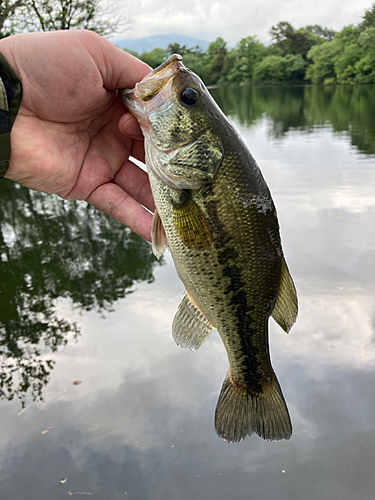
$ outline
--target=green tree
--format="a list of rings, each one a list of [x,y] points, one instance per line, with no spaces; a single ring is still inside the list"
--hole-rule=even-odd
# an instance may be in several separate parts
[[[361,25],[356,26],[352,25],[347,25],[349,26],[345,26],[336,36],[335,39],[340,41],[342,46],[344,46],[353,43],[357,43],[358,38],[363,30],[362,31]]]
[[[336,82],[342,84],[369,83],[374,82],[373,66],[375,62],[373,28],[363,29],[364,23],[357,26],[352,25],[346,26],[336,35],[334,40],[312,47],[308,54],[308,59],[313,62],[308,68],[305,77],[314,83],[332,83]]]
[[[211,73],[210,70],[210,59],[207,54],[201,53],[188,52],[184,55],[183,59],[184,65],[190,69],[200,77],[207,86],[210,82]]]
[[[134,56],[135,57],[139,58],[140,57],[138,52],[136,51],[125,47],[123,50],[128,53]]]
[[[357,44],[359,43],[351,43],[344,46],[342,51],[336,56],[334,64],[335,73],[336,73],[337,82],[341,84],[355,84],[357,81],[357,66],[362,57],[365,55],[364,49]]]
[[[327,41],[332,41],[337,33],[337,31],[315,24],[316,25],[309,25],[304,28],[307,31],[311,33],[317,37],[321,38]]]
[[[361,22],[360,27],[363,31],[367,28],[375,27],[375,2],[371,7],[370,9],[366,9],[364,14],[362,24]]]
[[[222,74],[220,81],[222,83],[238,83],[242,84],[249,83],[253,80],[253,76],[255,64],[261,60],[265,53],[265,48],[263,44],[258,41],[256,37],[248,37],[242,39],[237,45],[235,49],[230,50],[227,54],[224,63]]]
[[[170,43],[167,48],[168,54],[169,56],[173,54],[179,54],[182,56],[183,56],[187,53],[188,49],[187,50],[186,45],[181,46],[180,44],[176,43]]]
[[[303,28],[296,30],[294,28],[290,23],[283,21],[272,27],[270,33],[275,42],[275,46],[280,50],[280,55],[284,56],[288,54],[300,55],[305,59],[312,46],[320,42],[320,38],[316,36],[310,31]]]
[[[363,47],[359,45],[358,41],[361,35],[361,25],[356,26],[350,25],[343,28],[337,35],[335,40],[339,45],[340,49],[335,58],[334,65],[337,82],[343,84],[353,84],[357,82],[356,68],[360,60],[365,54]]]
[[[315,84],[328,83],[335,83],[336,81],[335,61],[341,50],[341,44],[339,40],[334,40],[330,42],[325,42],[319,45],[316,45],[311,48],[307,55],[308,59],[313,62],[307,67],[305,78]]]
[[[283,81],[285,77],[285,58],[280,56],[271,55],[266,57],[256,64],[254,70],[254,81],[257,83],[277,83]]]
[[[304,59],[300,53],[295,55],[291,54],[285,57],[285,64],[284,71],[285,79],[290,82],[294,82],[303,81],[305,76],[305,71],[307,66],[307,62]]]
[[[302,28],[294,32],[290,40],[289,47],[289,53],[296,55],[301,55],[305,60],[308,53],[312,46],[316,45],[318,42],[321,43],[321,39],[313,35],[313,34]]]
[[[223,74],[224,63],[228,51],[227,48],[227,43],[220,36],[215,41],[210,44],[208,48],[208,54],[210,58],[210,74],[209,83],[214,84],[218,83]]]
[[[223,70],[222,71],[222,75],[220,79],[220,83],[227,84],[238,83],[239,79],[237,72],[238,58],[238,54],[236,49],[233,48],[228,51],[224,60]]]
[[[295,55],[289,54],[284,57],[272,55],[266,57],[256,64],[254,70],[254,81],[257,83],[279,83],[284,81],[295,82],[303,80],[305,75],[305,68],[307,64],[300,54]]]
[[[186,45],[181,45],[177,43],[170,43],[167,48],[169,56],[173,54],[179,54],[184,57],[187,54],[192,54],[198,57],[203,56],[203,52],[201,46],[197,45],[193,47],[187,48]]]
[[[280,46],[283,51],[287,50],[286,49],[285,45],[294,33],[296,31],[290,23],[285,21],[280,21],[276,26],[272,26],[270,32],[272,38],[278,46]]]
[[[363,32],[361,34],[358,39],[358,43],[363,51],[363,55],[360,60],[356,62],[355,67],[356,75],[356,79],[358,83],[375,83],[375,27],[369,27]]]
[[[202,79],[205,84],[210,84],[210,59],[206,53],[202,49],[199,45],[194,46],[189,48],[185,45],[181,45],[177,43],[169,43],[167,50],[168,56],[176,53],[181,55],[183,58],[184,65],[190,69],[198,75]]]
[[[166,49],[158,48],[154,48],[152,51],[148,52],[143,52],[139,57],[139,58],[153,68],[155,68],[161,64],[166,60],[168,56],[168,52]]]
[[[16,11],[23,7],[25,0],[16,0],[12,2],[8,0],[0,0],[0,39],[11,34],[14,32],[14,25],[13,21]]]
[[[6,21],[3,22],[3,34],[4,29],[11,33],[29,31],[45,31],[75,29],[88,29],[102,35],[107,35],[121,29],[122,32],[130,23],[128,18],[123,17],[119,18],[109,17],[111,14],[111,8],[105,9],[100,0],[24,0],[11,4],[6,0],[4,4],[14,7],[9,14]]]

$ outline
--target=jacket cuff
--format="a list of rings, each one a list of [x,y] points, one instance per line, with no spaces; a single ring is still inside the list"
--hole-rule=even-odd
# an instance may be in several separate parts
[[[22,96],[22,87],[20,82],[7,62],[3,55],[0,54],[0,178],[4,177],[9,165],[10,154],[11,152],[10,133],[20,105]]]

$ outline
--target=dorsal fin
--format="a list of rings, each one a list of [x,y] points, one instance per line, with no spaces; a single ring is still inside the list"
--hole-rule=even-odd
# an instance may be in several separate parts
[[[282,258],[281,273],[279,291],[276,303],[272,313],[272,316],[285,332],[288,333],[296,320],[298,312],[298,301],[295,287],[284,257]]]
[[[179,306],[173,321],[172,329],[173,337],[176,343],[182,347],[187,347],[193,351],[198,349],[204,342],[207,339],[214,327],[203,314],[190,296],[185,292],[184,296]]]

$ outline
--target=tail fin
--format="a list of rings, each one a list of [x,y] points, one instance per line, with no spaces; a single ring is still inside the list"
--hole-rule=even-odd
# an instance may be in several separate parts
[[[239,385],[234,383],[229,372],[224,381],[217,405],[215,416],[215,430],[220,437],[229,442],[238,442],[247,438],[255,433],[264,439],[270,441],[279,441],[290,438],[292,433],[292,427],[287,407],[279,384],[275,375],[273,375],[272,383],[263,389],[265,390],[258,394],[253,394]]]

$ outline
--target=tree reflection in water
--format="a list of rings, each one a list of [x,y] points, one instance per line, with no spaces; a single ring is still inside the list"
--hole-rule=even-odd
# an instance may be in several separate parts
[[[153,256],[148,243],[118,222],[83,202],[61,200],[57,197],[31,191],[7,180],[2,180],[0,186],[0,398],[10,400],[17,396],[24,406],[27,392],[35,400],[42,400],[42,393],[49,380],[55,362],[40,356],[48,350],[54,352],[71,338],[77,338],[79,331],[78,325],[58,316],[56,305],[59,298],[69,298],[74,306],[82,310],[111,311],[114,302],[130,293],[134,281],[153,281],[153,268],[157,261]]]
[[[232,88],[215,88],[210,90],[213,96],[227,116],[235,116],[240,123],[249,126],[258,121],[265,115],[270,118],[270,135],[274,138],[281,138],[291,130],[304,130],[311,133],[315,128],[330,124],[334,133],[344,133],[350,136],[352,145],[362,153],[375,155],[375,135],[373,111],[375,106],[375,98],[374,85],[345,86],[339,85],[334,86],[268,87],[239,87],[234,93]]]

